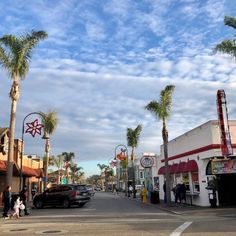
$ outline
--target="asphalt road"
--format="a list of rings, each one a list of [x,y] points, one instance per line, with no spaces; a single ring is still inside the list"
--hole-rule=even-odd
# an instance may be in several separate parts
[[[0,235],[22,235],[26,236],[33,235],[73,235],[90,236],[94,235],[99,236],[147,236],[168,235],[175,236],[182,235],[186,236],[205,235],[203,236],[218,235],[222,236],[236,235],[236,209],[225,210],[225,209],[218,210],[208,209],[203,210],[188,208],[183,211],[179,208],[178,214],[172,212],[167,209],[163,211],[156,205],[144,205],[139,201],[115,195],[111,193],[97,192],[90,202],[81,208],[76,207],[72,207],[68,209],[56,208],[36,209],[32,209],[30,216],[23,217],[18,220],[0,220]]]

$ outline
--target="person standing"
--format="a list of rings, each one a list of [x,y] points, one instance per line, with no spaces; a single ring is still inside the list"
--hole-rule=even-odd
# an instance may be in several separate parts
[[[185,205],[186,203],[186,186],[184,182],[181,182],[180,189],[180,202],[184,201]]]
[[[166,192],[166,180],[163,185],[164,197],[164,203],[167,203]]]
[[[27,210],[27,200],[28,196],[27,198],[28,193],[27,189],[28,190],[26,185],[25,184],[21,192],[20,193],[20,197],[22,201],[22,203],[23,203],[25,207],[24,211],[25,215],[29,215],[28,211]],[[21,217],[21,213],[20,211],[20,215]]]
[[[11,205],[11,186],[7,186],[4,191],[3,194],[3,202],[4,206],[3,211],[3,217],[5,218],[9,218],[8,213],[9,209],[10,211]]]

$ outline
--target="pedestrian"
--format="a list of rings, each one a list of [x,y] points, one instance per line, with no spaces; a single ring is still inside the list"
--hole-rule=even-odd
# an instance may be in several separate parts
[[[25,214],[23,215],[29,215],[28,211],[27,210],[27,200],[28,196],[27,198],[28,192],[27,194],[28,191],[26,190],[28,190],[26,185],[25,184],[21,192],[20,193],[20,197],[22,201],[22,203],[23,203],[25,207],[24,212]],[[20,217],[21,215],[21,209],[20,211]]]
[[[16,219],[19,219],[20,215],[19,217],[20,211],[20,209],[24,209],[24,205],[23,205],[21,200],[20,202],[20,196],[18,196],[15,201],[14,204],[14,208],[13,206],[14,211],[12,215],[11,214],[11,218],[14,217],[16,217]]]
[[[179,201],[181,204],[180,191],[180,186],[181,186],[179,182],[172,190],[173,190],[175,197],[175,203],[177,204]]]
[[[164,203],[167,203],[166,192],[166,182],[165,180],[163,185],[164,197]]]
[[[133,191],[133,188],[131,184],[129,187],[129,195],[130,197],[130,193],[131,195]]]
[[[4,191],[3,193],[3,197],[2,202],[4,206],[3,211],[3,216],[5,219],[9,218],[8,213],[11,207],[11,186],[7,186]]]
[[[180,188],[180,204],[183,200],[186,205],[186,186],[183,181],[182,183],[181,181]]]

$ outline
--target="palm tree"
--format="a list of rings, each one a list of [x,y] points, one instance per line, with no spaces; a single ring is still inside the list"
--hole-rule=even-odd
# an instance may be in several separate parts
[[[135,169],[134,165],[135,149],[138,145],[139,140],[141,131],[142,131],[142,125],[139,124],[135,129],[127,128],[127,138],[128,146],[130,146],[132,148],[131,153],[132,171],[133,172],[132,174],[133,194],[133,198],[136,198],[135,181]]]
[[[225,53],[231,55],[235,60],[236,58],[236,44],[235,39],[231,40],[229,39],[225,39],[227,40],[223,40],[221,43],[217,44],[215,48],[214,49],[215,52],[220,52]],[[228,16],[225,16],[224,20],[224,24],[233,28],[236,29],[236,18]]]
[[[45,188],[47,184],[48,172],[48,165],[49,159],[50,153],[49,155],[50,149],[50,135],[54,133],[56,129],[58,121],[57,114],[55,111],[50,111],[47,113],[40,112],[40,113],[42,117],[42,123],[44,127],[44,134],[45,132],[43,139],[44,137],[46,141],[45,144],[45,155],[46,157],[44,173],[46,179],[44,188]]]
[[[69,168],[71,163],[75,157],[75,154],[72,152],[63,152],[62,155],[64,163],[64,166],[66,170],[66,177],[68,182],[69,173],[68,175],[68,168]]]
[[[99,168],[101,172],[101,183],[102,187],[101,185],[102,189],[104,189],[104,182],[102,176],[104,172],[105,169],[109,167],[108,166],[104,164],[97,164],[97,165]]]
[[[11,108],[9,130],[10,137],[9,138],[7,170],[6,185],[12,186],[13,165],[14,147],[15,128],[16,118],[16,113],[17,105],[20,94],[20,80],[25,78],[28,72],[33,50],[39,42],[39,41],[44,39],[48,36],[46,32],[42,31],[33,31],[29,34],[24,35],[19,37],[12,35],[6,35],[0,38],[0,65],[6,69],[10,76],[13,81],[10,92],[11,104]]]
[[[164,90],[163,89],[160,93],[160,100],[159,102],[155,101],[151,101],[145,108],[146,109],[155,115],[157,119],[162,121],[162,126],[163,124],[162,130],[162,134],[164,150],[165,169],[166,189],[166,193],[167,205],[170,205],[171,201],[171,193],[170,178],[170,174],[168,168],[168,132],[166,122],[166,120],[170,117],[171,111],[172,95],[175,88],[175,86],[173,85],[167,85]]]
[[[59,184],[61,181],[61,174],[62,164],[63,156],[61,155],[57,155],[57,157],[55,157],[53,161],[55,166],[57,167],[58,174],[57,183]]]
[[[78,175],[79,171],[80,171],[84,168],[78,166],[76,163],[72,163],[70,166],[71,173],[70,173],[72,181],[72,183],[75,183],[75,180]]]

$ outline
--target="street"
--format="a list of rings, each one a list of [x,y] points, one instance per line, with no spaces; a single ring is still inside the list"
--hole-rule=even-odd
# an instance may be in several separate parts
[[[82,235],[89,236],[93,235],[114,236],[146,236],[169,235],[173,236],[182,235],[235,235],[236,229],[236,213],[234,208],[222,209],[213,209],[207,208],[201,209],[189,207],[177,207],[170,210],[162,208],[162,210],[156,205],[148,204],[144,205],[137,199],[128,198],[111,193],[101,192],[96,192],[95,196],[91,200],[91,201],[82,208],[74,207],[67,209],[58,208],[32,209],[30,216],[23,217],[18,220],[5,220],[1,219],[0,224],[0,235],[25,235],[23,236],[43,234],[44,235]]]

